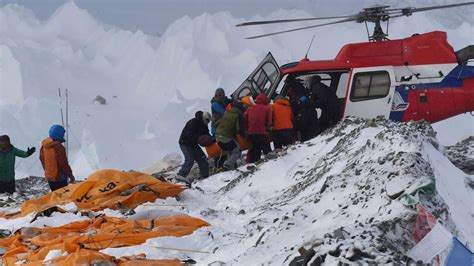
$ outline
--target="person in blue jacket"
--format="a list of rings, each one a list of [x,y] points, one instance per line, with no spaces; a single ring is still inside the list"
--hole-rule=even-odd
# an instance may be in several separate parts
[[[225,94],[225,90],[220,87],[215,90],[215,94],[211,101],[211,113],[212,117],[211,122],[211,135],[215,136],[219,121],[223,116],[226,110],[227,105],[232,103],[232,99],[228,98]],[[218,169],[222,167],[226,159],[226,155],[222,155],[222,156],[215,158],[214,161],[215,168]]]

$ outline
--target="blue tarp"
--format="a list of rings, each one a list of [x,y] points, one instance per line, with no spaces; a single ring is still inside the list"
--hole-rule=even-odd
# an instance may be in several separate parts
[[[474,257],[472,252],[466,247],[455,237],[453,239],[453,244],[452,248],[447,257],[446,262],[446,266],[470,266],[474,265]]]

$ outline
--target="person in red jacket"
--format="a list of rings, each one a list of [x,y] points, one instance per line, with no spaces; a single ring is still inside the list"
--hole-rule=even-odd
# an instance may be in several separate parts
[[[268,105],[268,97],[264,94],[259,94],[256,99],[256,104],[250,108],[245,112],[245,123],[247,131],[247,135],[252,143],[252,154],[250,163],[255,162],[259,160],[261,156],[262,150],[264,154],[268,154],[271,150],[270,143],[267,137],[267,131],[270,131],[272,126],[272,111],[271,106]]]
[[[40,152],[40,159],[51,191],[54,191],[68,185],[68,178],[71,183],[75,181],[75,179],[68,161],[65,148],[62,144],[65,140],[64,139],[65,129],[60,125],[53,125],[49,131],[49,137],[43,140]]]
[[[273,125],[272,130],[272,138],[274,145],[274,149],[280,149],[284,146],[294,143],[295,138],[294,135],[294,119],[292,109],[289,102],[285,97],[281,96],[277,96],[272,106]]]

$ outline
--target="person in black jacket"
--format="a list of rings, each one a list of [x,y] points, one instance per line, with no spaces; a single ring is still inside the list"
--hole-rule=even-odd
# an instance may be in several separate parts
[[[297,138],[301,141],[306,141],[316,136],[319,130],[319,123],[317,113],[315,108],[311,103],[309,98],[309,94],[306,89],[303,85],[300,80],[297,79],[290,75],[285,81],[285,85],[287,88],[290,103],[294,116],[294,128],[297,133],[298,137]]]
[[[208,125],[211,120],[211,115],[207,112],[199,111],[195,113],[195,117],[188,121],[183,129],[179,139],[179,144],[184,156],[184,162],[181,168],[178,172],[176,179],[190,184],[192,180],[186,178],[188,175],[195,161],[197,162],[200,170],[201,178],[207,178],[209,175],[209,165],[207,161],[207,157],[199,146],[197,141],[202,135],[209,136],[209,132]]]
[[[311,96],[310,96],[312,104],[315,108],[320,108],[322,112],[320,119],[320,130],[321,132],[334,125],[339,121],[339,108],[338,99],[336,94],[334,90],[330,88],[321,81],[321,77],[318,75],[314,75],[311,79]]]

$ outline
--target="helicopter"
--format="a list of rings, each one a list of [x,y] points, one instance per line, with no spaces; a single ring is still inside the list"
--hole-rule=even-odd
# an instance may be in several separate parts
[[[354,15],[245,22],[237,25],[237,27],[329,19],[341,19],[337,21],[249,37],[246,39],[255,39],[273,35],[348,22],[375,24],[372,35],[368,35],[368,42],[345,44],[334,59],[311,61],[306,56],[302,60],[279,66],[270,51],[258,66],[232,94],[232,99],[243,99],[256,96],[261,93],[266,94],[269,99],[274,99],[276,95],[290,96],[287,88],[282,81],[287,77],[293,77],[300,81],[309,90],[311,78],[317,75],[331,93],[335,93],[338,99],[339,120],[347,116],[358,116],[364,118],[373,118],[380,116],[397,121],[424,120],[433,123],[461,114],[474,111],[474,66],[471,61],[474,57],[474,45],[470,45],[458,51],[454,51],[453,47],[448,43],[446,32],[436,31],[415,35],[402,39],[390,40],[382,28],[382,23],[386,23],[388,33],[388,21],[393,18],[410,16],[414,13],[438,9],[472,5],[474,2],[416,8],[412,7],[394,8],[379,5],[367,8]]]

